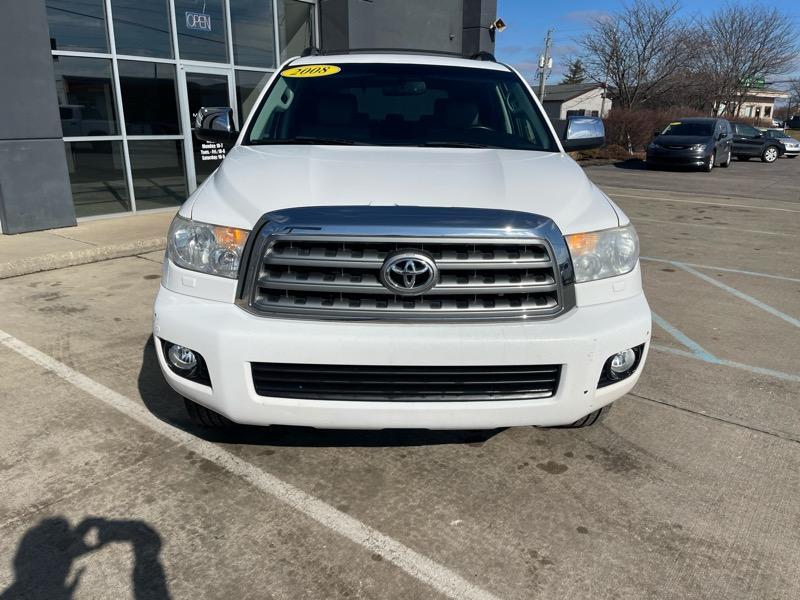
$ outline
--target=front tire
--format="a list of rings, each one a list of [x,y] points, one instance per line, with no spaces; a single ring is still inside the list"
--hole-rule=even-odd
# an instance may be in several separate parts
[[[705,168],[705,171],[710,173],[713,169],[715,165],[716,156],[716,152],[713,152],[709,159],[708,163]]]
[[[596,424],[605,418],[607,414],[611,409],[611,405],[607,405],[591,413],[569,425],[561,426],[564,428],[580,428],[589,427]]]
[[[184,402],[187,413],[194,424],[208,428],[219,428],[232,426],[233,422],[221,415],[184,397]]]
[[[774,146],[768,146],[763,152],[761,156],[762,162],[769,163],[773,163],[777,159],[779,155],[778,148]]]
[[[730,166],[732,159],[732,153],[730,150],[725,161],[719,165],[722,168],[727,168]]]

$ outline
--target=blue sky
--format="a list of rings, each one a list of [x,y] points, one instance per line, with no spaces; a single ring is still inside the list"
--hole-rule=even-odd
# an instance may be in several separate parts
[[[600,16],[615,12],[623,6],[622,0],[562,0],[558,1],[534,0],[498,0],[497,14],[507,23],[507,30],[497,33],[495,53],[498,59],[513,65],[521,71],[526,78],[533,79],[536,75],[536,65],[544,45],[544,38],[548,28],[554,28],[552,53],[554,58],[553,72],[548,79],[548,83],[558,83],[562,78],[568,59],[577,53],[577,41],[590,30],[592,22]],[[697,18],[727,4],[729,0],[705,0],[701,1],[685,0],[680,14],[688,18]],[[797,23],[798,38],[800,42],[800,4],[795,0],[774,4]],[[743,3],[756,5],[761,0],[750,0]]]

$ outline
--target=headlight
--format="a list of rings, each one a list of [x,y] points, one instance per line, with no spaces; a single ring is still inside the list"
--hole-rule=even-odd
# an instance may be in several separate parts
[[[699,151],[700,150],[706,150],[706,144],[695,144],[690,147],[691,150]]]
[[[636,266],[639,256],[639,240],[633,225],[593,232],[576,234],[565,236],[572,258],[576,283],[586,282],[621,275],[632,271]]]
[[[180,267],[199,272],[236,279],[245,243],[249,234],[247,230],[213,225],[189,220],[177,215],[170,226],[167,243],[167,258]]]

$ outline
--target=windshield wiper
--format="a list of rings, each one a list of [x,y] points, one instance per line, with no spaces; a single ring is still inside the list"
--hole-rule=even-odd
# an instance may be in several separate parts
[[[366,143],[356,141],[351,139],[307,136],[297,136],[293,138],[279,139],[268,139],[254,140],[249,143],[255,145],[293,145],[297,144],[314,145],[366,145]]]
[[[433,141],[435,142],[426,142],[416,145],[420,147],[435,147],[468,148],[476,148],[480,149],[497,148],[497,146],[491,146],[482,144],[454,141],[445,141],[439,142]]]

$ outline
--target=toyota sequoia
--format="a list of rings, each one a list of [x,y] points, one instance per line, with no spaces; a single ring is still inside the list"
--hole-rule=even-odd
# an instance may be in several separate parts
[[[567,152],[598,147],[605,141],[602,120],[584,116],[551,123],[525,80],[515,70],[484,55],[475,60],[422,54],[355,53],[306,56],[289,60],[273,75],[239,132],[230,107],[204,107],[197,112],[195,135],[208,143],[230,147],[218,169],[187,199],[170,227],[161,285],[155,302],[153,324],[158,360],[166,380],[186,401],[187,412],[201,425],[277,424],[333,428],[483,429],[522,425],[583,426],[594,424],[611,403],[633,389],[647,360],[652,316],[641,287],[638,236],[626,214],[592,183]]]

